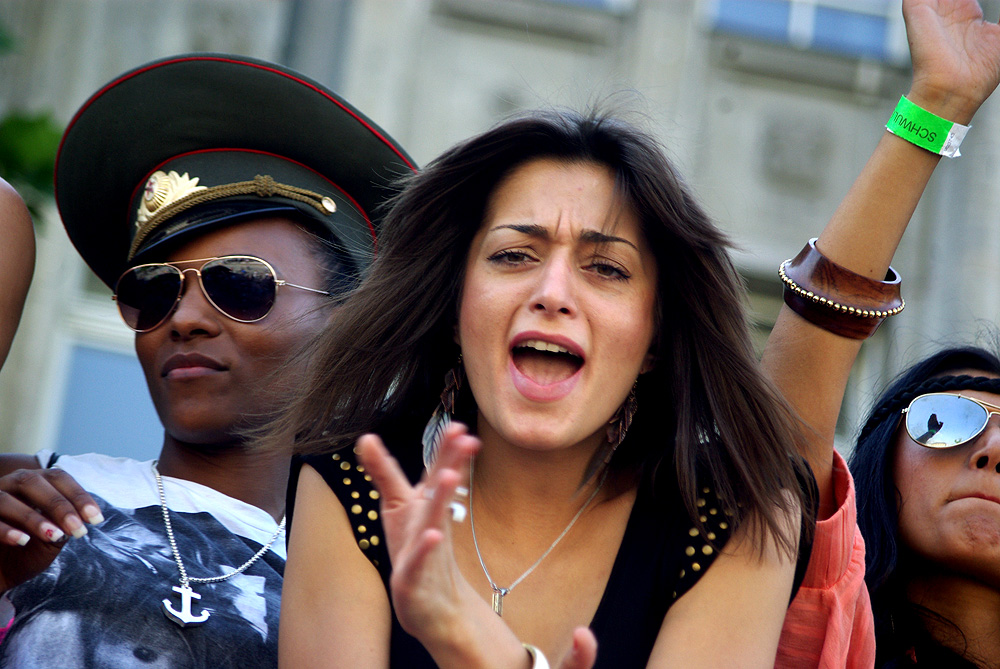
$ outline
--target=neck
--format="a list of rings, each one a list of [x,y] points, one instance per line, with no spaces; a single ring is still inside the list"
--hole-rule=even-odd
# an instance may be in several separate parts
[[[476,457],[473,483],[478,505],[492,515],[513,519],[524,518],[525,513],[537,518],[539,514],[550,515],[557,524],[572,516],[600,482],[600,475],[583,480],[591,460],[602,444],[602,435],[596,435],[584,442],[571,446],[545,450],[528,448],[512,444],[503,439],[481,420],[479,437],[483,445]],[[602,495],[598,494],[595,503],[602,501]]]
[[[906,587],[907,599],[912,603],[937,615],[921,615],[922,621],[935,641],[973,661],[986,661],[988,666],[1000,666],[1000,591],[984,583],[962,575],[931,573],[911,580]]]
[[[283,517],[289,466],[287,453],[281,452],[252,450],[241,444],[217,445],[197,445],[181,442],[165,434],[164,444],[160,454],[157,468],[162,475],[192,481],[214,489],[228,496],[261,508],[277,520]]]

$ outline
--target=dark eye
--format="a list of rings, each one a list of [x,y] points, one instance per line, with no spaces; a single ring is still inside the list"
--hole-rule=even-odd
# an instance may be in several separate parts
[[[489,261],[500,264],[507,264],[516,265],[528,262],[533,259],[527,252],[513,249],[501,251],[489,257]]]
[[[592,271],[602,277],[615,280],[627,280],[631,276],[621,268],[616,265],[607,262],[599,261],[594,261],[591,266]]]

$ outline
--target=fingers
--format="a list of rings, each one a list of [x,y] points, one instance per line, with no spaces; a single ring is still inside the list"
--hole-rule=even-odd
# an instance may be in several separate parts
[[[451,517],[451,506],[455,497],[456,490],[459,486],[461,475],[455,469],[439,469],[433,477],[433,487],[426,487],[424,492],[429,492],[429,503],[425,511],[424,525],[430,527],[444,528],[446,520]]]
[[[92,524],[104,521],[98,506],[91,496],[83,490],[73,478],[62,470],[19,470],[0,478],[0,543],[24,546],[33,536],[47,542],[60,542],[68,536],[83,537],[87,532],[83,519]]]
[[[443,441],[435,468],[448,468],[462,471],[468,463],[470,458],[478,451],[480,444],[478,438],[468,434],[468,429],[463,423],[454,422],[445,431]]]
[[[377,435],[369,434],[361,437],[358,441],[357,452],[359,459],[371,476],[375,485],[387,506],[409,499],[415,490],[395,459],[391,455]],[[464,472],[470,457],[479,449],[479,439],[467,434],[467,428],[459,423],[453,423],[446,430],[438,458],[431,472],[426,473],[422,485],[426,496],[430,499],[439,485],[438,478],[444,471],[455,471],[460,474]]]
[[[431,471],[427,473],[424,485],[424,495],[429,498],[441,487],[438,479],[444,474],[450,478],[452,473],[459,477],[454,487],[448,485],[446,501],[453,521],[462,522],[467,514],[463,501],[468,494],[468,488],[464,486],[469,472],[468,467],[472,457],[480,446],[479,439],[468,434],[465,426],[456,422],[446,429],[437,461]]]
[[[373,434],[367,434],[358,439],[357,446],[358,459],[372,477],[372,481],[381,496],[383,505],[388,506],[396,505],[408,499],[412,493],[413,489],[398,463],[390,454],[379,437]]]
[[[573,645],[570,651],[560,663],[559,669],[592,669],[596,661],[597,653],[597,641],[591,630],[585,627],[579,627],[574,630],[573,637]]]

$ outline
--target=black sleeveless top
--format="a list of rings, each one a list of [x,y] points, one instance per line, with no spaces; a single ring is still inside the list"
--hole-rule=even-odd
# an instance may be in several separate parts
[[[663,490],[659,486],[655,497],[650,483],[643,482],[639,487],[634,505],[601,601],[589,626],[597,638],[598,654],[595,669],[621,669],[645,667],[667,611],[674,602],[689,590],[708,569],[730,535],[729,515],[717,502],[710,488],[702,486],[697,505],[713,546],[694,528],[677,489]],[[359,547],[378,570],[387,589],[391,567],[382,532],[378,494],[350,448],[335,453],[297,458],[292,467],[287,510],[290,534],[295,489],[301,464],[306,462],[319,473],[335,493],[347,512]],[[410,669],[435,668],[436,664],[420,643],[402,629],[393,613],[390,657],[392,666]],[[797,591],[809,560],[811,544],[801,539],[792,598]],[[400,462],[413,482],[419,478],[422,464],[414,462]],[[803,526],[802,537],[811,536]]]

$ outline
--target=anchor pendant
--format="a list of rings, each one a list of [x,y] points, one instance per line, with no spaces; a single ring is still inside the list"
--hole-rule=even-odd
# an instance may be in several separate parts
[[[497,615],[502,617],[503,597],[509,593],[509,589],[496,586],[493,586],[492,605],[494,611]]]
[[[189,586],[183,585],[181,586],[174,586],[172,589],[180,594],[181,598],[181,607],[180,611],[174,609],[169,599],[162,599],[163,610],[166,617],[178,625],[184,627],[198,625],[206,621],[210,615],[209,611],[204,610],[198,615],[193,614],[191,609],[192,599],[200,599],[201,595],[194,592]]]

